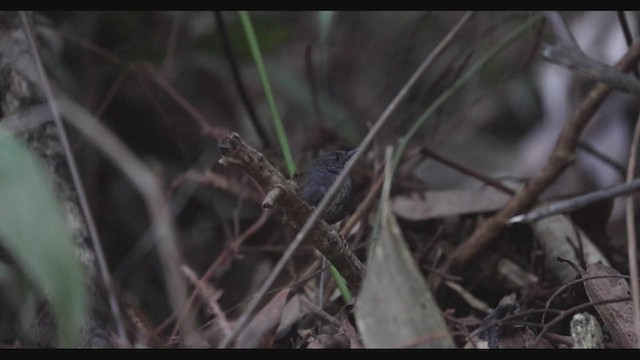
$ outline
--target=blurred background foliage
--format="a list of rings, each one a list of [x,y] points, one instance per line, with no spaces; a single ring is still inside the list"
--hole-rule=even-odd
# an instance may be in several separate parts
[[[212,12],[94,12],[51,11],[34,14],[45,67],[60,91],[68,93],[95,114],[158,173],[178,210],[176,217],[180,241],[188,264],[202,275],[227,242],[236,237],[255,221],[261,211],[259,200],[184,177],[190,169],[200,173],[209,169],[254,192],[256,186],[240,172],[217,165],[216,139],[208,134],[184,105],[158,83],[160,76],[215,128],[239,133],[249,143],[264,152],[283,171],[282,157],[278,148],[265,148],[239,97]],[[375,11],[314,12],[252,11],[251,16],[295,160],[301,168],[320,152],[355,147],[415,69],[462,16],[462,12]],[[495,176],[522,176],[527,173],[518,168],[520,145],[527,135],[544,121],[539,72],[545,65],[536,55],[541,41],[555,41],[543,25],[537,26],[491,61],[428,121],[414,140],[416,146],[428,145],[470,167]],[[74,148],[121,300],[149,327],[155,327],[170,315],[157,255],[144,239],[150,225],[141,198],[123,176],[86,141],[71,131]],[[423,110],[482,54],[529,14],[525,12],[478,12],[447,51],[421,79],[392,116],[366,160],[353,174],[360,201],[387,144],[395,144]],[[239,257],[213,283],[225,291],[219,303],[234,316],[241,301],[260,284],[292,235],[275,215],[243,244]],[[272,145],[276,143],[270,114],[237,12],[223,11],[226,28],[245,87]],[[480,183],[428,160],[421,160],[408,180],[430,188],[480,187]],[[295,260],[305,262],[314,254],[306,247]],[[562,13],[570,21],[582,13]],[[144,69],[149,65],[159,72],[157,77]]]

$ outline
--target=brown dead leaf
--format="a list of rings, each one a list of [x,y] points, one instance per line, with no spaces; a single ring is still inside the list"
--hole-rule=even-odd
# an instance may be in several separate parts
[[[271,299],[271,301],[263,307],[249,324],[238,336],[235,346],[238,348],[263,348],[270,347],[275,339],[277,330],[290,290],[288,288],[281,291]]]
[[[497,211],[504,205],[509,198],[509,196],[500,191],[490,187],[485,187],[478,189],[463,189],[436,191],[428,191],[422,194],[416,194],[396,196],[391,199],[391,209],[395,214],[403,219],[417,221],[456,215]]]
[[[602,320],[609,330],[612,338],[616,345],[621,348],[637,348],[638,342],[634,329],[633,310],[631,300],[627,301],[597,305],[595,307]],[[587,295],[591,301],[598,301],[612,299],[629,297],[631,293],[630,287],[626,280],[622,278],[600,278],[585,280],[584,285]],[[605,275],[620,275],[616,270],[606,265],[597,263],[588,266],[586,270],[586,276]]]

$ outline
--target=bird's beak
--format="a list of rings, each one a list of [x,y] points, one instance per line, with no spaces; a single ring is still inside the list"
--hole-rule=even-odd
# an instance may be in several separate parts
[[[356,148],[352,150],[347,152],[347,159],[348,159],[354,155],[357,151],[360,148]]]

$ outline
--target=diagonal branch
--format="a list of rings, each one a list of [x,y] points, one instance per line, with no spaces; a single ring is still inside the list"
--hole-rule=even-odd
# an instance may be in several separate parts
[[[591,59],[579,51],[562,46],[552,46],[545,43],[542,48],[541,55],[543,59],[560,66],[570,69],[583,76],[605,83],[610,86],[623,91],[635,94],[640,94],[640,80],[636,79],[633,75],[623,73],[618,69]]]
[[[565,48],[573,50],[582,54],[582,52],[575,38],[566,24],[560,15],[557,11],[545,11],[545,16],[547,20],[553,29],[561,45]]]
[[[499,212],[479,225],[471,236],[455,250],[448,264],[456,268],[473,258],[478,252],[487,246],[498,233],[504,229],[509,218],[531,207],[538,197],[575,159],[575,152],[582,132],[602,102],[611,90],[611,87],[602,83],[598,83],[575,110],[572,119],[568,121],[559,135],[552,153],[549,158],[548,162],[538,175],[531,179],[528,184],[518,191]],[[636,63],[640,57],[640,40],[633,45],[615,67],[621,71],[629,71]]]
[[[558,12],[554,11],[546,11],[545,15],[551,26],[559,42],[555,47],[544,43],[541,53],[542,58],[547,61],[566,68],[574,70],[579,74],[607,84],[618,89],[636,94],[640,94],[640,81],[631,75],[625,74],[610,66],[593,60],[584,54],[570,30]],[[624,15],[618,12],[627,42],[631,47],[631,39]],[[637,71],[635,65],[632,70]]]

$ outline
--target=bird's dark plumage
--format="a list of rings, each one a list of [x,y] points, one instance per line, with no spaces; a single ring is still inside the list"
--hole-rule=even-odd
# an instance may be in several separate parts
[[[298,179],[301,197],[311,206],[316,207],[341,171],[349,158],[355,153],[356,149],[349,151],[335,151],[324,154],[315,159],[304,173]],[[341,220],[346,216],[350,209],[353,186],[351,178],[348,175],[341,185],[332,202],[325,211],[322,218],[330,224],[333,224]]]

